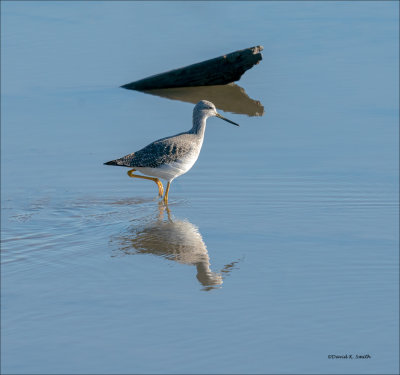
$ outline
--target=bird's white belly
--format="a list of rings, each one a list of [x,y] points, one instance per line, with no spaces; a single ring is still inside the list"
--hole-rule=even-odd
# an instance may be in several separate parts
[[[160,167],[155,168],[139,167],[135,167],[135,169],[147,176],[151,176],[163,179],[168,181],[172,181],[175,178],[185,173],[192,168],[196,161],[200,153],[193,152],[171,163],[161,165]]]

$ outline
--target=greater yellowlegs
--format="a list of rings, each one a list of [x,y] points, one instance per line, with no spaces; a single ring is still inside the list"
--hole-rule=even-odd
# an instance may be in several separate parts
[[[115,160],[103,164],[120,166],[134,168],[127,172],[130,177],[141,178],[154,181],[158,186],[159,192],[159,196],[162,197],[164,189],[160,179],[167,180],[167,188],[163,199],[166,204],[168,203],[168,195],[171,183],[174,179],[190,170],[198,158],[203,142],[206,125],[206,121],[208,117],[217,117],[235,125],[240,126],[238,124],[224,117],[217,112],[214,104],[206,100],[202,100],[194,106],[193,115],[193,126],[189,131],[155,141],[138,151]],[[147,176],[133,174],[134,171],[138,171]]]

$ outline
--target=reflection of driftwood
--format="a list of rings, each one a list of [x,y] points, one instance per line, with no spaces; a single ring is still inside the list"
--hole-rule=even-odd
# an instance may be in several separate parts
[[[146,90],[179,87],[185,87],[219,85],[227,84],[239,80],[245,71],[249,69],[259,62],[262,58],[261,52],[263,49],[262,45],[237,51],[215,58],[181,68],[148,77],[122,86],[123,88],[135,90]]]
[[[218,109],[228,112],[239,114],[245,114],[249,116],[262,116],[264,113],[264,108],[260,102],[252,99],[248,96],[243,88],[235,84],[233,83],[226,85],[177,88],[161,89],[149,90],[143,91],[149,94],[167,98],[196,104],[201,100],[207,100],[213,102]]]

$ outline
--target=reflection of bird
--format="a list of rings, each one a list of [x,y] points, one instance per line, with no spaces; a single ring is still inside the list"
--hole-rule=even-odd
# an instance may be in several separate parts
[[[168,204],[168,196],[170,185],[172,180],[190,170],[198,158],[203,142],[207,118],[214,116],[238,126],[239,125],[218,114],[213,103],[203,100],[195,106],[193,113],[193,126],[189,131],[181,133],[171,137],[167,137],[156,141],[136,152],[115,160],[110,161],[104,164],[109,165],[123,166],[133,168],[127,173],[131,177],[142,178],[152,180],[158,185],[160,197],[163,193],[163,186],[159,178],[163,179],[167,181],[167,188],[164,197],[164,202]],[[132,174],[136,170],[148,176],[143,176]]]
[[[213,272],[210,268],[210,260],[206,246],[196,226],[186,220],[172,220],[169,209],[167,207],[168,220],[163,220],[164,212],[164,206],[160,204],[160,211],[158,220],[141,228],[134,228],[130,233],[119,238],[120,248],[125,254],[154,254],[184,264],[192,265],[196,266],[197,272],[197,278],[206,290],[214,289],[223,283],[222,277],[220,273]],[[224,267],[221,272],[225,274],[229,273],[233,266],[233,263]]]

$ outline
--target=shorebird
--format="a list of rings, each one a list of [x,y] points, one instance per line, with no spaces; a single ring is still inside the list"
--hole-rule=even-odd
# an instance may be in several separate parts
[[[159,197],[163,196],[164,189],[160,179],[167,180],[167,188],[163,200],[166,205],[168,202],[168,195],[171,183],[174,179],[190,170],[197,160],[200,153],[204,138],[207,117],[217,117],[237,126],[238,124],[224,117],[218,113],[213,103],[205,100],[202,100],[195,105],[193,112],[193,125],[190,130],[170,137],[166,137],[155,141],[138,151],[127,155],[115,160],[104,163],[106,165],[112,165],[133,168],[127,172],[130,177],[146,179],[154,181],[158,185],[159,193]],[[136,171],[141,172],[144,176],[133,174]]]

